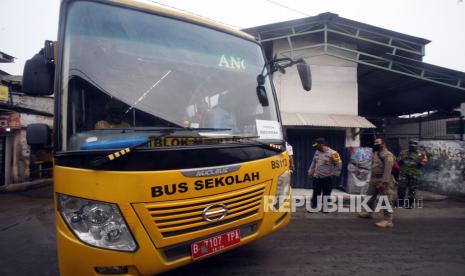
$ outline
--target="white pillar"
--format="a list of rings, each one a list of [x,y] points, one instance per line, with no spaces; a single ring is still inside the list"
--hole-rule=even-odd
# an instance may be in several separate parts
[[[461,103],[460,108],[461,116],[465,116],[465,103]]]
[[[345,147],[360,147],[360,137],[359,133],[360,129],[358,128],[353,129],[351,128],[347,128],[346,131]]]

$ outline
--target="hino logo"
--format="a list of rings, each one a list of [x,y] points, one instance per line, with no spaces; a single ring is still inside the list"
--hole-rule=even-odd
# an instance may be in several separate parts
[[[192,169],[182,170],[181,173],[186,177],[201,177],[212,176],[216,176],[229,173],[240,170],[240,165],[230,165],[228,166],[216,167],[212,167],[196,169]]]
[[[222,204],[214,204],[216,205],[211,205],[207,207],[203,210],[202,215],[204,220],[210,222],[216,222],[221,220],[227,215],[228,211],[228,209],[226,205]]]

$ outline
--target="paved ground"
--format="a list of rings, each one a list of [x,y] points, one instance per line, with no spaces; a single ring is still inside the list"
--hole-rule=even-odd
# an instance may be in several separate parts
[[[0,275],[58,275],[57,261],[55,243],[55,234],[53,212],[52,190],[51,186],[19,193],[0,194]]]
[[[286,229],[254,243],[227,253],[173,271],[167,275],[232,275],[255,274],[290,275],[346,275],[350,274],[361,275],[464,275],[465,267],[465,201],[457,199],[450,199],[445,201],[435,202],[425,202],[424,209],[408,210],[397,210],[395,229],[377,229],[370,220],[356,219],[353,214],[309,214],[300,209],[295,215],[291,223]],[[0,258],[1,262],[0,275],[57,275],[52,212],[51,191],[50,187],[26,192],[11,194],[0,194]]]

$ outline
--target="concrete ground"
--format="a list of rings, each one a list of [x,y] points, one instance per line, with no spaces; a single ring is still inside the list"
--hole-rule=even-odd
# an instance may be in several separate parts
[[[53,211],[54,211],[51,186],[40,188],[24,192],[0,194],[0,275],[58,275],[57,261],[55,243],[55,235]]]
[[[374,226],[372,220],[359,219],[353,214],[338,213],[328,214],[310,214],[301,209],[295,213],[289,226],[281,231],[244,247],[174,270],[166,275],[222,275],[264,274],[281,275],[374,275],[464,275],[465,267],[465,199],[449,199],[441,201],[424,201],[424,208],[411,210],[395,209],[395,229],[379,229]],[[0,194],[0,275],[58,275],[57,262],[54,237],[52,191],[49,187],[17,193]]]
[[[420,199],[420,198],[424,201],[439,201],[447,199],[447,196],[438,194],[436,193],[425,191],[417,190],[416,193],[416,197]],[[335,197],[342,197],[346,202],[346,200],[350,200],[350,198],[358,197],[359,195],[354,194],[350,194],[338,189],[333,189],[331,195]],[[313,189],[300,189],[302,188],[294,189],[296,188],[292,189],[292,194],[295,196],[308,196],[312,197]]]

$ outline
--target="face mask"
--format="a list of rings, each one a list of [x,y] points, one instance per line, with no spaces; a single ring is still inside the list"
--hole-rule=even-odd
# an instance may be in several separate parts
[[[414,146],[409,146],[409,151],[411,152],[415,152],[417,148]]]
[[[374,144],[373,147],[373,151],[376,152],[380,151],[381,149],[381,145],[379,144]]]

